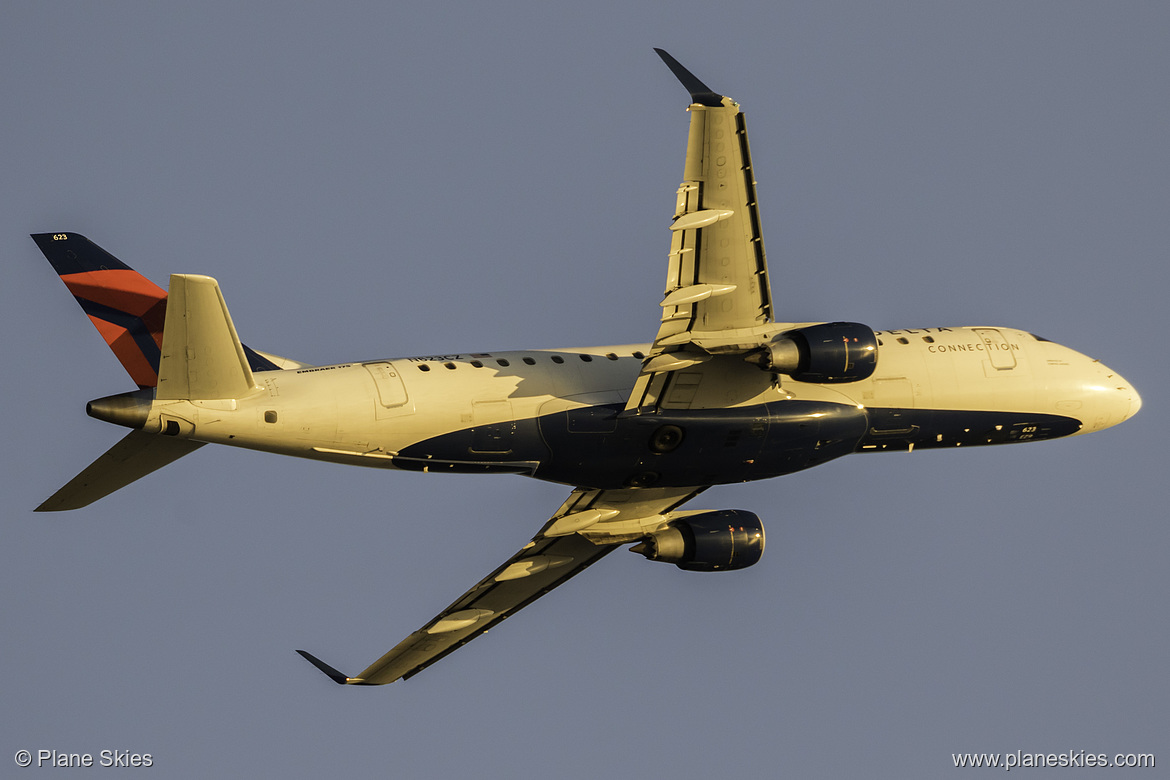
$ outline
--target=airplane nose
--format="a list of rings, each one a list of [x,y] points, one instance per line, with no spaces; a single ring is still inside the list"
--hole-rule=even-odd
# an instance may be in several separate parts
[[[1141,399],[1135,388],[1120,375],[1101,364],[1098,364],[1105,374],[1104,380],[1100,383],[1105,386],[1108,398],[1107,405],[1109,409],[1109,416],[1113,418],[1106,426],[1114,425],[1127,420],[1137,414],[1142,404]]]
[[[1134,387],[1127,382],[1121,380],[1125,388],[1119,387],[1119,392],[1124,396],[1128,396],[1129,400],[1129,410],[1124,419],[1128,419],[1136,415],[1142,406],[1142,400]]]
[[[1141,407],[1141,399],[1135,388],[1119,374],[1095,359],[1066,348],[1050,347],[1047,359],[1052,380],[1049,386],[1050,396],[1058,413],[1070,414],[1081,421],[1082,426],[1078,433],[1089,433],[1117,425],[1134,416]]]

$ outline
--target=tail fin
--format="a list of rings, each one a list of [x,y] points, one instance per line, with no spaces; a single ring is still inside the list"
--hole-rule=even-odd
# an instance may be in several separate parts
[[[138,387],[157,387],[168,295],[165,291],[82,235],[74,233],[44,233],[31,236]],[[276,356],[264,355],[242,345],[252,371],[278,370],[283,367],[301,367],[307,364]]]
[[[166,292],[81,235],[73,233],[32,234],[34,240],[133,380],[139,387],[155,387],[157,383],[167,296]]]
[[[152,400],[201,400],[238,398],[256,386],[252,372],[306,365],[281,358],[263,356],[240,343],[216,281],[207,276],[172,275],[170,295],[80,234],[48,233],[31,236],[142,392],[129,408],[116,397],[92,401],[86,410],[97,418],[139,429],[144,424]],[[134,430],[38,507],[36,511],[58,511],[83,507],[203,446],[201,442]]]
[[[90,401],[86,412],[97,418],[136,428],[38,507],[36,511],[58,511],[82,508],[203,446],[200,442],[140,430],[147,420],[153,400],[205,400],[238,398],[255,388],[254,379],[245,349],[239,340],[216,281],[208,276],[173,275],[170,283],[169,300],[155,372],[157,388]],[[108,267],[95,273],[108,273]]]

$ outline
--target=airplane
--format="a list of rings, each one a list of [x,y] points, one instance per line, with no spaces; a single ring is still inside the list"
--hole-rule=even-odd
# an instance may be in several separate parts
[[[139,388],[88,402],[89,416],[132,429],[124,438],[38,507],[37,511],[73,510],[89,504],[209,443],[397,471],[521,475],[572,486],[568,497],[529,542],[427,623],[357,674],[348,676],[305,651],[296,651],[339,685],[373,686],[410,678],[624,545],[648,559],[702,572],[738,570],[758,563],[766,545],[763,523],[752,511],[680,509],[708,487],[787,475],[854,453],[941,449],[1037,441],[1089,433],[1121,423],[1137,413],[1142,401],[1130,383],[1098,361],[1027,331],[995,326],[875,330],[856,322],[787,322],[775,320],[744,117],[737,102],[710,89],[664,50],[655,50],[690,94],[690,122],[683,178],[676,195],[660,326],[651,343],[581,348],[452,353],[316,366],[253,349],[241,342],[215,278],[174,273],[166,292],[78,233],[44,233],[31,236]]]

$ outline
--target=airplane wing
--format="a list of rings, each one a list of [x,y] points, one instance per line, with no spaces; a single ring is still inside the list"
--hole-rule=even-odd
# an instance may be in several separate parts
[[[626,410],[645,414],[658,406],[676,372],[687,370],[694,376],[712,356],[726,352],[743,353],[760,345],[765,327],[772,321],[773,311],[744,116],[735,101],[713,92],[665,51],[655,50],[691,94],[690,127],[683,180],[677,192],[666,288],[660,327]]]
[[[705,489],[701,487],[604,490],[577,488],[534,539],[425,625],[355,676],[349,677],[304,651],[297,651],[337,683],[352,685],[380,685],[411,677],[483,633],[580,572],[623,543],[633,541],[665,525],[664,515]]]
[[[626,408],[626,414],[648,414],[661,409],[732,407],[772,386],[770,375],[742,360],[742,353],[759,346],[772,319],[772,308],[746,132],[738,104],[711,91],[666,52],[655,49],[691,94],[691,123],[683,182],[678,191],[661,326]],[[298,652],[338,684],[378,686],[413,676],[591,565],[619,545],[644,538],[668,525],[667,514],[707,488],[703,485],[677,488],[576,489],[534,539],[443,611],[356,676],[349,677],[303,650]]]

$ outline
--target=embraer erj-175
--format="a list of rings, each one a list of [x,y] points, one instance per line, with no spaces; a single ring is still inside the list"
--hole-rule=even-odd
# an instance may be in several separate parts
[[[737,102],[713,92],[667,53],[657,51],[691,95],[689,133],[682,185],[677,190],[660,327],[651,344],[466,353],[314,366],[251,349],[240,342],[216,280],[200,275],[173,274],[165,292],[77,233],[38,234],[33,238],[140,389],[89,402],[87,414],[134,430],[38,508],[44,512],[82,507],[210,442],[326,461],[407,471],[518,474],[573,486],[570,495],[531,541],[431,620],[353,677],[302,651],[297,651],[339,684],[378,685],[413,676],[626,543],[647,558],[695,571],[735,570],[757,563],[764,549],[764,526],[755,514],[741,510],[679,510],[709,486],[787,475],[853,453],[1027,442],[1094,432],[1135,415],[1141,402],[1133,387],[1102,363],[1030,333],[1002,327],[952,327],[878,331],[853,322],[789,323],[774,318],[745,123]]]

